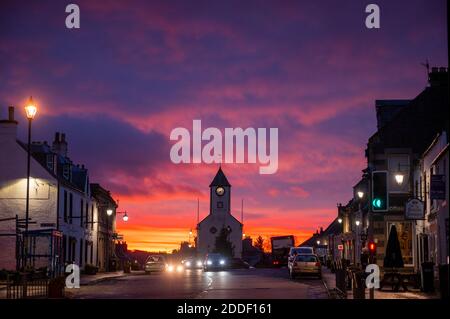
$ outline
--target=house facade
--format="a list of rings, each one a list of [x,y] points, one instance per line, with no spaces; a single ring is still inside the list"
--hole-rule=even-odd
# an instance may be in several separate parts
[[[0,221],[0,231],[3,248],[0,252],[0,269],[20,269],[18,263],[19,255],[24,256],[21,250],[25,252],[28,267],[45,268],[53,272],[60,271],[65,264],[75,263],[82,269],[88,264],[101,267],[107,259],[104,254],[99,254],[99,223],[105,208],[100,199],[93,196],[87,168],[82,165],[74,164],[68,156],[68,145],[65,135],[57,132],[51,145],[46,142],[32,142],[31,149],[29,228],[28,236],[24,236],[24,228],[17,229],[16,217],[23,222],[25,218],[26,184],[27,144],[17,140],[17,129],[18,123],[14,118],[14,108],[10,107],[8,119],[0,121]],[[116,204],[112,199],[108,204],[115,210]],[[115,233],[115,220],[111,225],[111,233]]]

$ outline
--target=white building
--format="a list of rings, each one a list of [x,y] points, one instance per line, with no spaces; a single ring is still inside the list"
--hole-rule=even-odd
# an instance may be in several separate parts
[[[55,138],[51,146],[44,142],[33,142],[31,146],[30,198],[29,215],[31,219],[28,230],[38,236],[30,236],[36,239],[30,247],[28,264],[35,268],[46,267],[52,271],[58,272],[64,264],[73,262],[79,265],[82,270],[87,263],[103,269],[105,261],[98,257],[98,248],[99,210],[106,211],[104,203],[100,204],[91,194],[88,171],[84,166],[74,165],[67,155],[68,145],[64,134],[56,133]],[[19,219],[25,219],[26,189],[27,145],[17,140],[17,129],[18,123],[14,118],[14,107],[9,107],[9,119],[0,121],[0,220],[9,219],[0,222],[1,247],[0,254],[0,269],[16,269],[17,254],[20,244],[16,242],[16,222],[13,218],[17,215]],[[113,200],[110,207],[115,211],[116,206]],[[110,218],[116,218],[114,213]],[[116,225],[114,220],[111,225]]]
[[[425,219],[418,221],[417,229],[418,233],[419,263],[430,261],[434,262],[436,266],[449,263],[449,248],[448,244],[449,236],[448,230],[449,210],[448,202],[449,176],[449,156],[448,152],[449,144],[446,132],[445,131],[437,136],[423,155],[419,165],[416,166],[415,174],[415,196],[424,202],[425,214]],[[441,193],[445,194],[443,199],[431,199],[431,194],[436,191],[432,189],[432,183],[431,179],[440,175],[444,182]]]
[[[241,258],[242,252],[242,245],[243,225],[231,213],[231,186],[220,167],[217,173],[210,185],[210,214],[202,220],[197,226],[198,235],[197,240],[197,251],[201,256],[214,251],[215,247],[216,238],[220,233],[222,229],[226,229],[229,233],[228,239],[234,247],[233,252],[235,258]]]

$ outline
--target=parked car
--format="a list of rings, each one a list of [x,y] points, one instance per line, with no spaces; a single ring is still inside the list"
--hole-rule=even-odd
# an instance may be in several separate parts
[[[167,264],[165,257],[161,255],[152,255],[147,258],[144,268],[145,272],[145,273],[149,274],[153,272],[162,272],[166,270]]]
[[[203,265],[203,269],[206,271],[211,270],[216,270],[225,269],[229,266],[227,262],[227,260],[223,255],[216,253],[210,253],[206,255]]]
[[[203,261],[199,258],[190,257],[182,261],[182,265],[183,265],[185,269],[202,269],[203,267]]]
[[[291,247],[289,252],[288,259],[288,270],[293,260],[294,262],[295,257],[300,254],[314,254],[314,250],[313,247],[303,246],[305,247]]]
[[[317,278],[322,278],[321,264],[317,255],[311,254],[300,254],[295,257],[289,268],[290,278],[294,278],[298,275],[306,274],[309,275],[315,275],[319,277]]]

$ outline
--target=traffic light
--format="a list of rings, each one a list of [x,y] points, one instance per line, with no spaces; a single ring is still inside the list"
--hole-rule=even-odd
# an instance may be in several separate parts
[[[374,242],[370,242],[372,243],[369,243],[369,252],[371,255],[375,255],[376,251],[376,244]]]
[[[376,263],[376,251],[377,247],[375,243],[374,242],[370,242],[368,246],[369,250],[369,263],[371,264]]]
[[[388,180],[386,171],[376,171],[372,173],[372,197],[371,201],[372,207],[372,211],[376,212],[379,211],[379,212],[388,211],[388,189],[387,185]]]

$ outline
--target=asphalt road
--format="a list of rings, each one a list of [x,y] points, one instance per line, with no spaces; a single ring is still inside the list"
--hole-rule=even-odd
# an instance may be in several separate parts
[[[327,299],[327,292],[321,280],[307,277],[294,280],[289,279],[287,269],[283,268],[280,269],[246,269],[211,272],[204,272],[200,270],[191,270],[180,273],[166,273],[146,275],[142,273],[134,273],[124,277],[108,279],[70,291],[73,298],[89,298],[160,299],[191,299],[195,298],[202,299],[239,299],[243,298],[260,299],[274,299],[278,298],[285,299]]]

